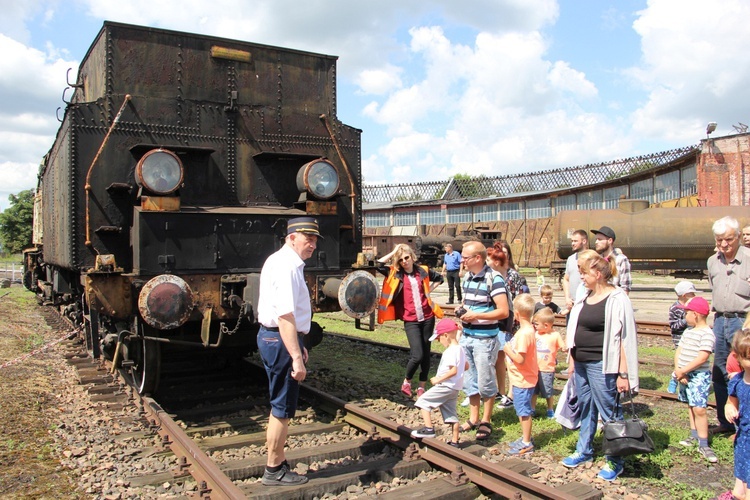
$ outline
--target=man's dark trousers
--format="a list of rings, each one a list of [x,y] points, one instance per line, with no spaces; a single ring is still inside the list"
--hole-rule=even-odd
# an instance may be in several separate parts
[[[454,303],[454,288],[457,295],[458,302],[462,301],[461,291],[461,287],[459,274],[459,270],[452,271],[448,270],[446,273],[447,280],[449,291],[449,303]]]

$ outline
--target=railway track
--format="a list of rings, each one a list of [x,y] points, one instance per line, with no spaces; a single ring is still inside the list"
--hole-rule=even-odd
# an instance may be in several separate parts
[[[143,434],[154,433],[158,436],[156,453],[170,456],[173,469],[126,479],[129,485],[155,485],[171,481],[191,482],[192,494],[202,498],[310,498],[347,491],[396,498],[420,495],[424,498],[475,498],[483,494],[494,493],[508,498],[593,499],[602,497],[599,491],[586,484],[573,482],[552,488],[531,478],[540,468],[527,460],[509,459],[500,464],[490,462],[481,457],[487,447],[463,440],[461,449],[454,449],[438,438],[411,439],[411,428],[399,423],[396,412],[349,403],[304,383],[300,398],[310,406],[303,408],[296,420],[303,422],[290,427],[289,443],[294,443],[287,454],[290,466],[307,473],[310,480],[307,484],[288,488],[270,488],[262,486],[259,481],[265,466],[265,455],[257,452],[264,446],[267,409],[259,409],[264,396],[254,389],[240,395],[237,384],[220,384],[218,373],[208,385],[227,387],[210,395],[195,384],[195,376],[172,380],[167,398],[142,397],[125,383],[126,377],[112,372],[109,364],[89,359],[80,341],[69,341],[67,357],[78,369],[80,383],[86,386],[90,396],[114,411],[133,404],[138,405],[145,425]],[[261,372],[258,367],[243,367],[249,379]],[[228,375],[236,377],[237,372],[229,369]]]
[[[84,346],[78,341],[70,341],[68,358],[77,367],[80,383],[88,389],[89,397],[119,416],[121,410],[136,405],[141,408],[142,436],[149,441],[146,452],[166,464],[163,468],[146,466],[122,477],[125,485],[150,491],[171,484],[170,493],[207,498],[309,498],[329,492],[347,492],[359,496],[413,496],[473,498],[493,493],[510,498],[597,498],[611,493],[609,485],[596,484],[582,471],[555,471],[556,459],[543,452],[519,459],[505,457],[502,444],[511,437],[499,432],[493,445],[475,443],[470,434],[463,435],[460,450],[447,446],[440,435],[435,439],[411,439],[410,432],[415,426],[414,409],[394,395],[385,396],[391,406],[347,394],[347,402],[309,386],[301,391],[304,402],[290,430],[288,458],[292,467],[310,477],[309,490],[302,487],[271,489],[260,486],[259,478],[265,466],[264,444],[267,413],[265,387],[247,391],[248,381],[258,376],[257,372],[242,376],[231,370],[222,375],[213,362],[207,363],[208,371],[186,359],[170,356],[172,366],[165,370],[164,387],[168,387],[168,394],[154,398],[141,398],[125,384],[124,376],[110,373],[110,368],[87,357]],[[653,397],[674,400],[674,395],[657,391],[641,390],[646,402]],[[319,387],[329,387],[325,378],[310,380]],[[389,356],[377,348],[364,348],[378,356]],[[565,484],[549,482],[553,476]],[[338,343],[342,352],[351,350]],[[113,440],[130,439],[113,435]],[[347,338],[346,346],[357,339]]]

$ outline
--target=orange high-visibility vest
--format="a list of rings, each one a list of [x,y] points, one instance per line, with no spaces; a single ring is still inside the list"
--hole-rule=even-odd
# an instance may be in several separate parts
[[[397,267],[393,265],[390,269],[389,275],[385,278],[379,301],[377,322],[381,324],[389,320],[393,320],[397,319],[393,299],[403,286],[402,281],[397,275]],[[428,304],[437,318],[442,318],[444,314],[441,308],[433,302],[430,296],[430,283],[428,270],[427,266],[421,266],[416,267],[422,280],[423,290],[427,300]]]

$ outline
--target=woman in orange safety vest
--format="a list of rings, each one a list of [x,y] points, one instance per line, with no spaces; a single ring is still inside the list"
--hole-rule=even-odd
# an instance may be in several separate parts
[[[420,370],[417,398],[424,393],[430,367],[430,337],[433,333],[436,318],[443,318],[443,312],[439,306],[432,301],[429,293],[443,281],[442,274],[417,264],[414,251],[407,244],[397,244],[392,252],[377,260],[381,263],[385,263],[392,259],[392,265],[379,267],[379,271],[386,276],[384,281],[378,308],[378,323],[381,324],[388,320],[402,319],[410,348],[410,354],[406,369],[406,375],[400,390],[408,397],[412,396],[412,379],[419,366]]]

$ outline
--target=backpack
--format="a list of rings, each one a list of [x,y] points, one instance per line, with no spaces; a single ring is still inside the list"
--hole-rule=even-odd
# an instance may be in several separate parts
[[[508,317],[500,320],[498,322],[500,330],[507,333],[513,333],[514,321],[513,301],[510,290],[508,286],[507,281],[503,278],[508,306]],[[503,276],[498,272],[493,270],[489,273],[485,273],[485,277],[488,293],[491,292],[494,279],[497,276]],[[491,302],[494,308],[494,301],[491,300]]]

